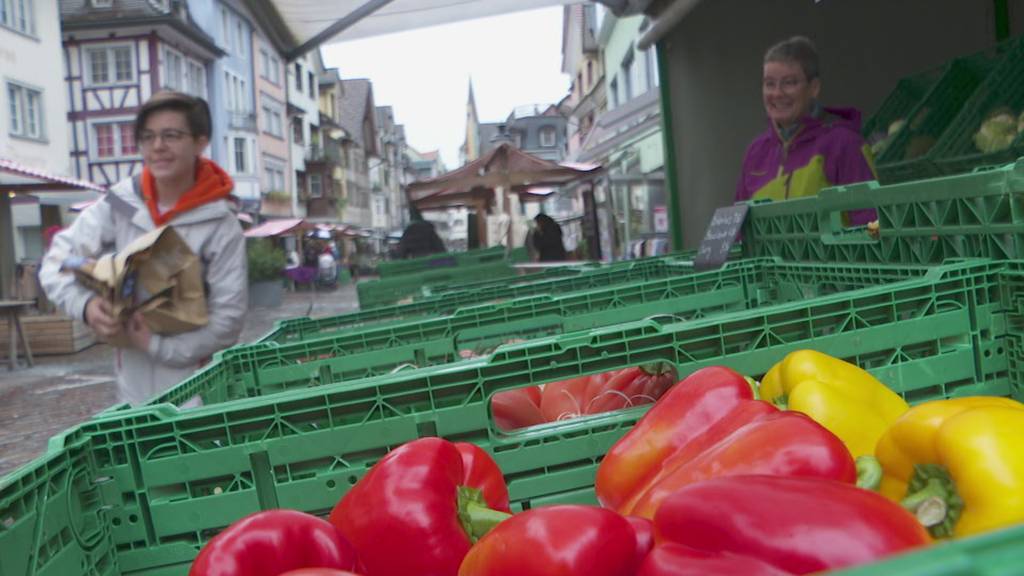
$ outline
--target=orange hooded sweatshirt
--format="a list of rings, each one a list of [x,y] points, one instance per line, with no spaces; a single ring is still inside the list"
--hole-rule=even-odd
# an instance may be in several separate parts
[[[143,196],[150,212],[153,222],[157,227],[167,223],[179,214],[186,212],[201,205],[228,197],[233,189],[234,183],[230,176],[214,162],[205,158],[199,158],[197,163],[196,180],[192,188],[185,192],[171,209],[161,214],[159,209],[155,178],[150,171],[148,167],[144,167],[141,180]]]

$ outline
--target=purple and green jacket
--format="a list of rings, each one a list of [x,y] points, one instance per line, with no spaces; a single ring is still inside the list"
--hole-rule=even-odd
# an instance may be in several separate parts
[[[745,156],[735,198],[737,202],[753,199],[782,200],[816,195],[822,188],[876,179],[870,148],[860,135],[860,113],[854,108],[820,108],[820,113],[802,119],[800,125],[785,138],[774,124],[750,144]],[[865,224],[876,218],[874,209],[850,211],[848,216],[851,225]]]

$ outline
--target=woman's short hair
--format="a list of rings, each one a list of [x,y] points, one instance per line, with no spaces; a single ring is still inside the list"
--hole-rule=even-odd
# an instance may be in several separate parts
[[[781,42],[769,48],[765,54],[764,63],[773,62],[792,62],[800,65],[808,81],[818,78],[820,73],[818,52],[813,42],[805,36],[795,36]]]
[[[205,136],[209,138],[211,134],[211,116],[209,106],[204,99],[179,92],[171,91],[161,91],[151,96],[143,105],[138,112],[135,121],[135,134],[137,139],[142,131],[149,116],[156,112],[164,110],[171,110],[183,113],[193,137]]]

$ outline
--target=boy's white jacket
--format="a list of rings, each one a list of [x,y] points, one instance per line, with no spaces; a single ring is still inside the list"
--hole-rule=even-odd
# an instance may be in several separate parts
[[[208,325],[197,330],[173,336],[153,335],[148,351],[124,348],[116,350],[115,365],[121,399],[138,406],[186,378],[215,352],[236,343],[243,326],[248,303],[247,261],[244,236],[234,212],[227,200],[216,200],[174,217],[169,223],[201,260],[207,293]],[[39,277],[47,296],[68,315],[84,320],[84,308],[94,293],[74,281],[74,276],[60,272],[62,262],[70,256],[95,257],[121,249],[139,236],[156,228],[145,202],[137,191],[133,179],[129,178],[114,185],[103,200],[95,203],[80,214],[71,226],[56,235],[41,265]]]

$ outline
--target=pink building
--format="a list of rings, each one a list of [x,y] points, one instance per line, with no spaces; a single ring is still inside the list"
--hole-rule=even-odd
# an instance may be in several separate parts
[[[257,160],[260,172],[262,199],[261,214],[265,216],[293,216],[294,192],[291,183],[292,166],[290,152],[286,85],[287,77],[284,59],[278,49],[260,33],[256,32],[253,37],[255,90],[256,104],[255,109],[259,129],[258,146],[259,156]]]

